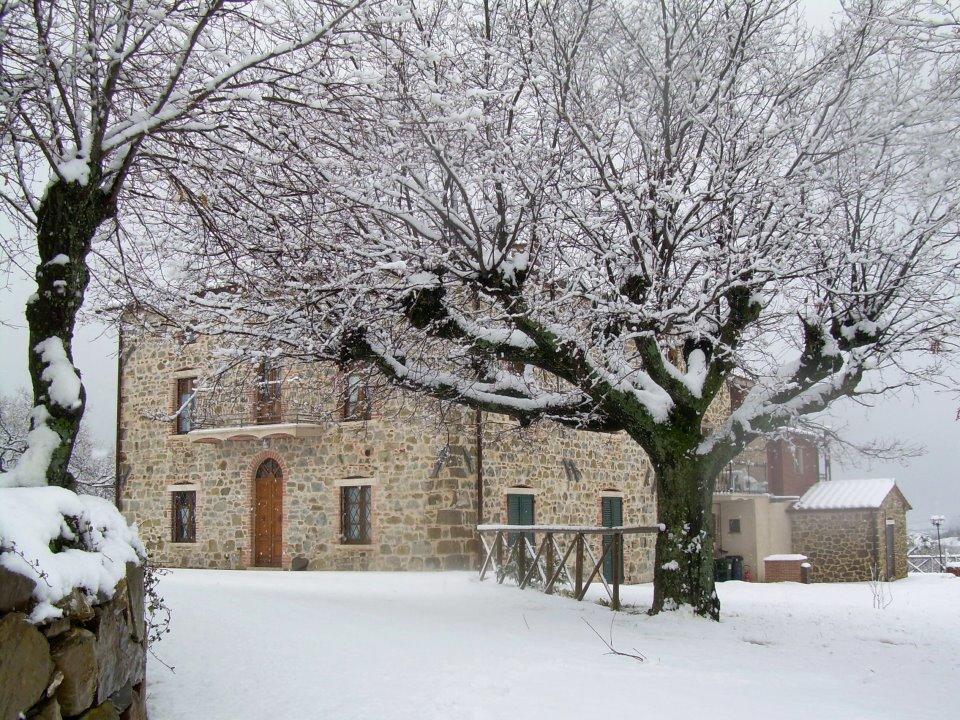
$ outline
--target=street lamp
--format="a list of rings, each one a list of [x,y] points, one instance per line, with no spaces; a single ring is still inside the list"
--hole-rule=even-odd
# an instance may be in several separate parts
[[[940,528],[945,519],[945,517],[941,515],[935,515],[930,518],[932,524],[936,527],[938,547],[938,556],[940,567],[940,572],[943,572],[944,568],[944,564],[940,532]]]

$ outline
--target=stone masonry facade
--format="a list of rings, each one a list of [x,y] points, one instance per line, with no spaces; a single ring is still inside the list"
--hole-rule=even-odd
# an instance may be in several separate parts
[[[876,577],[880,579],[901,579],[907,577],[907,553],[906,502],[897,490],[890,492],[879,508],[855,510],[798,510],[791,513],[793,551],[807,555],[812,566],[812,579],[816,582],[868,581]],[[888,571],[886,545],[886,524],[892,520],[894,541],[893,551],[894,563],[892,571]]]
[[[282,567],[289,568],[295,558],[305,559],[310,569],[437,570],[476,567],[478,508],[484,523],[507,523],[507,494],[534,494],[534,524],[600,525],[602,497],[621,497],[624,525],[654,525],[656,514],[654,477],[644,452],[625,435],[581,432],[548,425],[521,430],[516,423],[498,416],[481,415],[481,433],[477,433],[477,413],[394,395],[381,403],[374,394],[369,420],[341,420],[337,410],[345,379],[328,366],[287,365],[280,374],[282,416],[275,425],[257,424],[249,370],[213,380],[215,363],[204,340],[181,346],[150,336],[123,336],[118,404],[118,459],[121,469],[123,511],[135,522],[156,563],[170,566],[237,569],[255,566],[255,476],[263,461],[274,460],[282,475]],[[343,543],[340,488],[351,485],[370,486],[370,542],[362,545]],[[177,380],[197,377],[206,411],[214,418],[190,433],[176,433]],[[631,535],[624,540],[625,582],[640,582],[652,579],[653,535]],[[173,493],[192,492],[195,499],[195,535],[190,542],[173,542]],[[216,417],[230,419],[218,430]],[[592,550],[600,552],[599,536]]]

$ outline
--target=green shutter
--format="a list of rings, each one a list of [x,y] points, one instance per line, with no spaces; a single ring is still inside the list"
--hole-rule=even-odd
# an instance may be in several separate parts
[[[508,518],[508,524],[513,525],[533,525],[535,516],[534,511],[534,496],[527,494],[507,494]],[[534,533],[525,533],[528,540],[533,545],[535,538]],[[514,533],[508,534],[508,543],[512,543],[515,537]]]
[[[622,497],[601,497],[601,503],[602,525],[605,527],[623,526]],[[613,578],[613,553],[612,552],[604,558],[603,574],[605,578],[611,582]],[[603,549],[605,550],[613,540],[613,535],[603,535]],[[623,578],[623,559],[621,556],[620,569],[620,577]]]
[[[521,524],[520,519],[520,499],[522,496],[514,494],[510,494],[507,496],[508,506],[508,524],[513,525]]]
[[[534,496],[523,494],[508,494],[507,498],[508,502],[508,524],[515,525],[534,525]]]

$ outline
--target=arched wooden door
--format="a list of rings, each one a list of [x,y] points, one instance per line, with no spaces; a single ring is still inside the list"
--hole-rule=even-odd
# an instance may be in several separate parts
[[[254,565],[260,567],[280,567],[282,562],[282,517],[283,483],[282,469],[274,459],[266,459],[257,469],[254,484]]]

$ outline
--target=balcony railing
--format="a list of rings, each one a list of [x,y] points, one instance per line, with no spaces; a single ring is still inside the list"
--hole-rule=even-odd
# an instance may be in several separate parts
[[[738,462],[734,462],[727,465],[723,470],[717,480],[716,492],[726,493],[765,494],[769,492],[769,486],[766,465]]]
[[[284,410],[278,414],[258,415],[252,412],[218,413],[213,412],[207,413],[198,412],[192,424],[192,430],[204,430],[284,424],[320,424],[330,420],[329,414],[315,411],[295,410]]]

